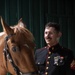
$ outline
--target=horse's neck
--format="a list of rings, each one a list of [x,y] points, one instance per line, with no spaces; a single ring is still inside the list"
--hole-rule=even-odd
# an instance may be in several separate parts
[[[5,34],[6,33],[2,32],[0,34],[0,51],[2,49],[4,45],[4,40]]]
[[[5,34],[6,33],[2,32],[0,34],[0,47],[2,45],[4,41]]]
[[[1,36],[5,34],[4,32],[0,32],[0,36]]]
[[[0,32],[0,40],[5,34],[5,32]]]

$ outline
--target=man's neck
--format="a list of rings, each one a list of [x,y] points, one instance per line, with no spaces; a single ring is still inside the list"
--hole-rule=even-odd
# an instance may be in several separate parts
[[[47,45],[49,48],[58,44],[59,43],[54,43],[56,44],[49,44]]]

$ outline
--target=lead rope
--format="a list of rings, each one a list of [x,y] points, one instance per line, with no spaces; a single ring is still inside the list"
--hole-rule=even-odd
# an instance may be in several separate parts
[[[8,52],[8,47],[7,42],[9,38],[13,35],[15,34],[12,34],[8,36],[5,38],[5,46],[3,52],[3,53],[5,57],[6,62],[6,66],[8,69],[7,62],[7,58],[13,67],[17,75],[22,75],[22,72],[20,72],[19,68],[15,65],[11,55],[9,51]]]

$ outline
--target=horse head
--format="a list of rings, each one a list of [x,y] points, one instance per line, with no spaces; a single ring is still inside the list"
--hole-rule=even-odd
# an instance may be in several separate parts
[[[0,70],[2,70],[1,74],[0,72],[1,75],[5,75],[6,72],[9,72],[13,75],[19,75],[25,73],[31,73],[36,71],[36,68],[34,58],[34,50],[35,46],[33,34],[26,28],[26,24],[24,24],[24,23],[21,18],[16,25],[12,26],[7,25],[1,17],[1,21],[2,27],[4,32],[2,32],[3,34],[4,35],[0,36],[1,40],[3,40],[0,45],[0,52],[1,50],[0,55],[3,50],[3,60],[1,57],[2,62],[0,62],[1,63],[0,66],[3,66]],[[3,67],[5,71],[6,69],[6,71],[3,72],[3,71]]]

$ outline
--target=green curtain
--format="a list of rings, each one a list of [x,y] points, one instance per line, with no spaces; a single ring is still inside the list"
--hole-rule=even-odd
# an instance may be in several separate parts
[[[13,25],[17,23],[20,18],[22,18],[25,23],[26,23],[27,27],[33,34],[35,38],[36,48],[36,49],[45,46],[45,42],[43,37],[44,31],[44,27],[46,23],[50,21],[59,23],[61,28],[61,30],[63,34],[60,40],[60,44],[65,47],[72,49],[75,56],[75,37],[74,33],[75,27],[75,0],[10,0],[12,1],[8,0],[1,0],[0,5],[0,17],[1,15],[8,24],[9,25]],[[0,31],[2,31],[2,27],[0,24]],[[9,72],[8,75],[10,75]]]
[[[7,73],[7,75],[12,75],[9,73]]]

